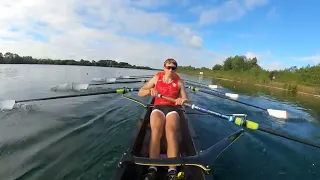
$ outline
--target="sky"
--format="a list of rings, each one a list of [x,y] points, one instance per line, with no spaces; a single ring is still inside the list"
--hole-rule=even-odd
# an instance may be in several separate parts
[[[281,69],[293,66],[315,65],[320,63],[320,10],[320,1],[316,0],[301,1],[295,0],[168,0],[30,0],[0,0],[0,53],[10,52],[25,56],[29,55],[38,58],[89,60],[112,59],[118,61],[124,61],[130,64],[161,68],[165,59],[170,58],[176,58],[178,65],[211,68],[216,64],[221,64],[228,56],[244,55],[249,58],[257,57],[259,65],[268,70]]]

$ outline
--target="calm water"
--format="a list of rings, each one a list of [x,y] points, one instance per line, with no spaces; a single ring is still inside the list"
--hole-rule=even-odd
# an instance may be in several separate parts
[[[112,94],[96,96],[45,101],[29,103],[31,108],[27,110],[23,108],[7,112],[0,112],[0,179],[110,179],[121,154],[126,148],[131,135],[143,110],[140,106],[124,99],[120,96]],[[244,179],[280,179],[320,179],[320,150],[260,132],[248,131],[226,151],[213,165],[217,179],[225,180]],[[192,102],[226,114],[235,113],[246,113],[250,119],[258,122],[264,126],[285,133],[303,138],[320,144],[319,105],[319,99],[298,97],[289,97],[262,89],[242,88],[237,84],[235,89],[230,85],[217,82],[225,86],[219,91],[241,93],[239,100],[267,108],[275,108],[287,110],[291,117],[287,120],[278,120],[267,115],[259,110],[215,97],[199,93],[188,92]],[[51,91],[51,87],[68,82],[90,83],[92,79],[98,77],[109,78],[121,75],[152,75],[155,71],[94,67],[68,66],[34,65],[0,65],[0,100],[9,99],[23,100],[23,99],[71,94],[76,93],[71,91]],[[234,125],[215,117],[204,115],[188,115],[198,136],[196,143],[199,149],[207,148],[238,128]],[[110,85],[104,87],[142,87],[142,83],[130,84]],[[136,93],[131,93],[127,95],[146,102],[147,98],[139,98]],[[209,79],[202,79],[202,82],[209,84],[216,82]],[[197,81],[197,77],[182,76]]]

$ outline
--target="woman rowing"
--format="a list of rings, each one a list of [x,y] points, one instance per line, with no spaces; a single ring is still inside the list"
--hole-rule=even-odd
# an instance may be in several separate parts
[[[160,141],[162,137],[164,126],[165,128],[165,135],[167,142],[167,157],[170,158],[174,157],[178,157],[179,153],[178,133],[180,124],[179,111],[182,111],[178,108],[184,103],[188,101],[188,97],[183,82],[180,78],[176,73],[177,66],[177,62],[173,59],[167,59],[164,63],[163,72],[158,73],[147,83],[140,89],[138,95],[143,96],[151,95],[151,96],[155,97],[154,107],[150,116],[151,136],[149,154],[150,158],[160,158]],[[176,179],[177,175],[177,171],[175,166],[170,166],[168,170],[168,179],[171,180]],[[157,171],[157,167],[151,166],[148,168],[149,173],[145,175],[149,179],[155,179]],[[175,104],[162,98],[157,97],[158,93],[164,96],[170,97],[176,99]]]

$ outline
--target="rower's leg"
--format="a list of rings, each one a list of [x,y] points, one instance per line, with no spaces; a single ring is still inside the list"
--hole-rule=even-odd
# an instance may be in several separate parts
[[[165,114],[160,111],[156,111],[154,110],[151,115],[150,118],[151,133],[151,137],[149,153],[149,157],[152,158],[159,158],[160,156],[160,141],[163,133],[163,129],[165,121]]]
[[[166,121],[165,128],[167,143],[167,154],[168,158],[173,157],[178,157],[179,150],[178,135],[180,125],[179,116],[174,110],[173,112],[169,112],[166,117]],[[175,168],[175,166],[171,166],[168,168]]]

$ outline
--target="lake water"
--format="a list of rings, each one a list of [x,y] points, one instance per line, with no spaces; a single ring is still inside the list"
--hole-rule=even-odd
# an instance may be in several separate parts
[[[20,108],[10,111],[0,112],[0,179],[8,180],[17,179],[110,179],[122,152],[126,149],[139,117],[143,110],[139,105],[122,98],[117,94],[72,98],[28,103],[30,108]],[[213,166],[216,178],[226,180],[242,179],[246,180],[267,179],[281,180],[306,179],[320,179],[320,150],[315,148],[263,133],[246,130],[246,133],[214,162]],[[246,113],[249,119],[255,121],[268,128],[320,144],[319,99],[307,97],[296,97],[288,96],[282,93],[235,84],[230,84],[209,79],[202,79],[200,82],[210,84],[217,83],[223,86],[219,91],[224,92],[237,92],[240,96],[239,100],[266,108],[282,109],[289,111],[289,120],[280,120],[269,116],[260,110],[201,93],[188,92],[190,100],[194,103],[225,114],[238,113]],[[111,78],[120,75],[153,75],[156,71],[130,69],[76,66],[32,65],[0,65],[0,100],[11,99],[19,100],[70,94],[74,94],[74,91],[52,91],[51,88],[61,84],[74,82],[81,83],[91,83],[92,78]],[[188,115],[197,134],[196,144],[198,149],[205,149],[239,128],[220,118],[204,115]],[[104,87],[141,87],[143,83],[110,85]],[[145,101],[149,98],[138,98],[136,91],[127,95]],[[182,75],[184,79],[198,80],[198,77]]]

